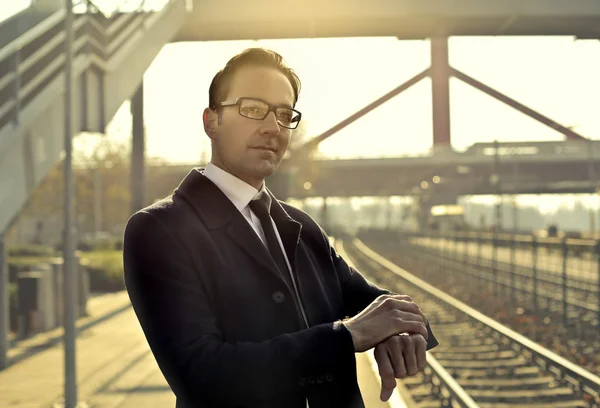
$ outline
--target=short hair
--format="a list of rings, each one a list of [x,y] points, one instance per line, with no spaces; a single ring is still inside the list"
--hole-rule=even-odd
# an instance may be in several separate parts
[[[294,100],[293,107],[297,102],[301,86],[300,80],[295,71],[286,65],[281,55],[274,51],[262,48],[249,48],[236,55],[229,60],[224,68],[215,75],[211,83],[209,90],[209,107],[214,110],[227,94],[229,85],[234,75],[239,69],[249,66],[255,66],[273,68],[284,74],[289,81],[293,89],[294,95]]]

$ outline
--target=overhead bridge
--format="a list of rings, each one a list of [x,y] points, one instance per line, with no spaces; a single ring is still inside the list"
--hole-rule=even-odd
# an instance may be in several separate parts
[[[290,38],[395,36],[401,39],[418,39],[454,36],[512,36],[519,35],[550,36],[575,36],[579,38],[600,38],[600,2],[593,0],[363,0],[281,0],[277,1],[267,0],[242,1],[238,0],[195,0],[192,12],[175,39],[179,41],[199,41]]]
[[[75,135],[84,131],[104,132],[105,127],[125,100],[130,99],[139,88],[144,73],[163,46],[169,42],[250,39],[321,37],[393,36],[403,39],[413,39],[454,36],[535,35],[567,35],[579,38],[600,38],[600,0],[332,0],[255,0],[250,2],[238,0],[139,0],[139,4],[160,4],[160,7],[136,9],[117,8],[108,13],[102,8],[103,0],[85,0],[94,7],[76,16],[74,24],[74,103],[72,128]],[[64,79],[65,53],[64,10],[31,7],[0,24],[0,232],[4,231],[23,206],[31,192],[59,159],[64,147]],[[62,0],[39,0],[36,4],[55,4],[57,8],[63,4]],[[128,0],[120,5],[138,3]]]

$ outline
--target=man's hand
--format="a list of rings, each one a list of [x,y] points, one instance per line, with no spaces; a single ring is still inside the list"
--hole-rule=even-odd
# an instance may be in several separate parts
[[[402,333],[421,334],[426,340],[428,335],[425,316],[419,307],[409,296],[401,295],[381,295],[357,315],[345,321],[344,324],[350,332],[356,352],[363,352],[369,350],[390,337]]]
[[[424,337],[420,334],[411,334],[404,333],[392,336],[375,347],[374,351],[374,355],[377,362],[382,385],[380,397],[381,401],[387,401],[390,397],[396,385],[396,378],[402,378],[415,375],[424,369],[426,361],[426,349],[427,343]]]

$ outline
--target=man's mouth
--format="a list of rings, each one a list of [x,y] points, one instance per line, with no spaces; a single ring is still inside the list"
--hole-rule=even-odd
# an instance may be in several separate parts
[[[256,147],[252,147],[255,149],[269,151],[276,153],[277,153],[277,149],[275,147],[265,146],[254,146]]]

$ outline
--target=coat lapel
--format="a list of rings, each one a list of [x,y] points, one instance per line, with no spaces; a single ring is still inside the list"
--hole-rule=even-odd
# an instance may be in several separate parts
[[[217,229],[224,228],[229,237],[254,260],[266,270],[285,282],[267,249],[243,216],[220,189],[206,177],[202,173],[202,169],[194,168],[188,174],[174,192],[175,197],[181,197],[193,207],[198,215],[209,229]],[[295,268],[296,251],[301,225],[292,219],[270,192],[272,199],[271,215],[276,224],[291,265]]]
[[[282,280],[283,279],[274,261],[270,255],[267,249],[255,232],[243,216],[244,215],[238,213],[239,216],[234,216],[227,227],[226,231],[230,238],[258,263],[264,268]]]

